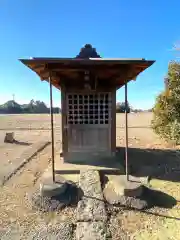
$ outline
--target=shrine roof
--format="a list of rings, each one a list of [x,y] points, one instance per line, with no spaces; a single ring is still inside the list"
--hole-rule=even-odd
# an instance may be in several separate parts
[[[52,82],[55,87],[60,88],[60,81],[62,76],[68,79],[73,79],[77,78],[79,73],[83,71],[92,71],[98,76],[103,79],[113,78],[114,76],[116,82],[115,84],[120,87],[120,80],[122,84],[125,80],[129,81],[135,79],[140,73],[152,65],[156,61],[150,60],[146,60],[143,58],[101,58],[99,54],[98,55],[96,51],[90,44],[86,44],[84,48],[82,48],[80,52],[76,57],[72,58],[46,58],[44,57],[40,58],[20,59],[20,61],[32,70],[39,76],[41,80],[45,80],[47,81],[51,73],[52,78]],[[126,71],[128,71],[128,75],[121,74]]]

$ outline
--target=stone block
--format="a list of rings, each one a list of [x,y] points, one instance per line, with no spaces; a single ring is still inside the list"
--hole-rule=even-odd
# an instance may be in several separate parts
[[[8,132],[10,133],[6,133],[4,140],[5,143],[14,143],[14,132]]]
[[[58,182],[54,182],[53,183],[52,178],[43,179],[45,180],[41,183],[40,184],[40,195],[46,197],[51,197],[63,194],[66,190],[67,188],[67,184],[66,180],[62,177],[58,179]]]
[[[141,180],[135,177],[129,175],[129,177],[128,181],[126,175],[114,175],[110,180],[112,187],[117,195],[122,196],[136,197],[140,197],[142,195],[144,186],[141,181]]]
[[[103,193],[105,198],[108,203],[114,205],[118,205],[130,208],[132,208],[140,210],[144,209],[148,207],[148,204],[146,200],[140,199],[136,197],[132,197],[123,195],[120,195],[115,192],[111,183],[107,183],[105,187]]]
[[[105,209],[105,205],[104,202],[94,199],[84,199],[79,201],[77,211],[77,220],[80,221],[106,221],[107,217]]]
[[[78,202],[77,213],[77,220],[80,221],[105,221],[107,218],[102,190],[101,186],[100,177],[98,171],[91,170],[87,170],[87,171],[80,171],[79,187],[81,190],[82,199]]]
[[[78,224],[77,222],[76,235],[76,239],[79,240],[103,240],[107,239],[106,228],[106,227],[105,223],[101,222],[79,222]]]

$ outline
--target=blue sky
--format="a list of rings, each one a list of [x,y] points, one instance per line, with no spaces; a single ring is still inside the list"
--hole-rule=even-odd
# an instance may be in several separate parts
[[[12,94],[15,94],[15,100],[20,103],[27,103],[31,99],[42,100],[49,105],[49,95],[47,82],[41,82],[37,75],[18,61],[19,58],[40,57],[72,57],[76,56],[83,45],[87,43],[91,43],[103,57],[138,58],[144,58],[152,60],[157,60],[155,64],[140,75],[135,82],[131,82],[128,87],[129,101],[132,106],[145,109],[150,107],[154,104],[154,100],[157,95],[164,87],[163,80],[167,70],[169,60],[176,58],[177,53],[170,51],[174,43],[180,41],[180,19],[179,14],[180,4],[179,0],[164,1],[160,0],[143,1],[125,0],[116,0],[108,1],[96,0],[86,1],[80,0],[74,1],[50,0],[0,0],[0,29],[1,33],[0,40],[0,104],[12,98]],[[60,92],[53,88],[54,105],[60,105]],[[120,89],[117,93],[117,101],[123,101],[124,97],[124,89]]]

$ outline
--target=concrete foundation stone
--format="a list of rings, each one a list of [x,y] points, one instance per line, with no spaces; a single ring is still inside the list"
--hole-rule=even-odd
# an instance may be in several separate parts
[[[77,211],[77,220],[80,221],[106,221],[107,217],[105,209],[105,206],[104,199],[101,187],[100,177],[98,171],[92,170],[88,170],[86,171],[81,171],[80,173],[79,186],[81,190],[82,197],[78,204]]]
[[[103,240],[107,239],[106,227],[105,223],[101,222],[79,222],[78,224],[77,222],[76,235],[76,240]]]
[[[66,190],[68,185],[67,184],[66,180],[62,177],[60,178],[58,178],[58,182],[54,182],[53,183],[52,178],[48,178],[44,179],[45,180],[41,183],[40,184],[40,195],[46,197],[51,197],[63,194]]]
[[[142,195],[144,186],[140,179],[129,175],[128,181],[126,175],[114,175],[114,176],[110,178],[110,180],[112,187],[117,195],[122,196],[136,197],[140,197]]]
[[[5,143],[14,143],[14,132],[10,132],[6,133],[4,140]]]
[[[105,187],[103,191],[104,195],[105,198],[108,203],[114,205],[118,205],[130,208],[132,208],[140,210],[144,209],[148,207],[148,205],[147,201],[139,198],[130,196],[120,195],[115,192],[113,188],[113,185],[109,182]]]

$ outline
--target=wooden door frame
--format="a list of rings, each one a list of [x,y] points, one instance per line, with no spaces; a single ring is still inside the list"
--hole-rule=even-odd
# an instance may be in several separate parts
[[[78,90],[74,91],[71,89],[66,90],[64,86],[64,88],[62,88],[61,97],[62,115],[62,147],[64,155],[66,155],[68,152],[68,128],[65,127],[68,127],[67,120],[67,95],[70,94],[96,94],[107,93],[111,95],[111,107],[112,105],[111,114],[111,120],[109,132],[110,135],[108,136],[110,137],[109,142],[109,147],[110,151],[115,150],[113,146],[117,144],[114,142],[114,138],[111,136],[113,136],[116,130],[116,128],[114,132],[114,129],[113,124],[115,123],[114,120],[114,111],[116,111],[116,104],[114,108],[113,106],[116,99],[116,91],[108,91],[107,89],[102,89],[98,91],[94,91],[90,92],[89,90]],[[115,92],[115,94],[113,93]],[[113,135],[112,134],[113,132]]]

